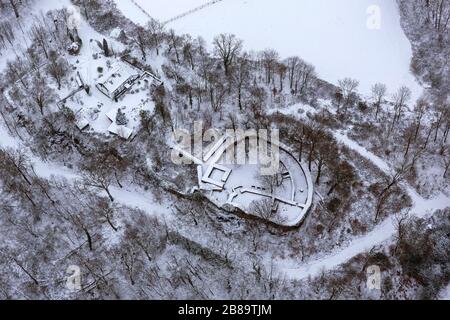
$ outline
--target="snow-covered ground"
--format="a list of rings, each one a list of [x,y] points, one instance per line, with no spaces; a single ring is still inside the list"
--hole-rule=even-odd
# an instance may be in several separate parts
[[[409,70],[412,53],[410,44],[401,27],[398,10],[395,0],[287,0],[275,2],[271,0],[223,0],[168,24],[166,28],[172,28],[181,33],[187,33],[193,36],[202,36],[210,44],[216,35],[222,33],[233,33],[245,41],[245,49],[250,50],[263,50],[267,48],[275,48],[283,58],[296,55],[315,65],[320,77],[333,83],[347,76],[360,80],[360,93],[369,94],[371,86],[376,82],[383,82],[388,86],[389,92],[393,92],[403,85],[410,87],[416,97],[423,91]],[[207,0],[168,0],[164,1],[148,0],[134,0],[154,18],[164,21],[204,4]],[[139,23],[144,24],[149,18],[130,0],[115,0],[124,14]],[[379,8],[380,29],[371,28],[376,22]]]
[[[147,12],[151,16],[163,22],[168,20],[180,14],[182,14],[192,9],[200,6],[209,1],[207,0],[176,0],[164,1],[160,2],[156,5],[154,5],[158,2],[151,0],[153,1],[143,0],[144,1],[135,0],[135,3]],[[138,22],[142,24],[146,22],[148,18],[148,16],[144,14],[137,12],[137,14],[135,10],[130,11],[130,3],[132,8],[133,6],[132,0],[115,0],[118,8],[124,12],[134,16],[135,19],[132,21]]]
[[[79,172],[64,166],[50,162],[46,162],[34,156],[28,148],[19,140],[10,135],[2,120],[0,120],[0,148],[4,148],[19,149],[25,152],[28,156],[37,175],[43,178],[49,179],[54,178],[60,178],[67,179],[69,182],[80,181],[82,178]],[[116,200],[116,201],[123,205],[142,210],[151,215],[157,214],[161,215],[167,220],[171,219],[171,203],[162,203],[154,199],[151,193],[147,192],[131,187],[124,187],[123,189],[116,187],[111,187],[111,193]]]
[[[302,221],[311,206],[313,194],[313,185],[310,174],[304,165],[300,163],[283,147],[279,147],[279,166],[277,170],[282,176],[281,182],[277,183],[263,177],[262,172],[261,158],[254,162],[248,159],[242,163],[235,164],[235,157],[242,159],[234,145],[235,140],[224,136],[203,155],[201,159],[186,155],[200,165],[199,180],[199,187],[203,190],[208,192],[208,198],[219,206],[230,205],[237,207],[251,214],[253,205],[269,199],[274,202],[271,204],[274,215],[271,220],[279,224],[287,226],[296,226]],[[261,137],[259,137],[258,144],[262,143]],[[230,162],[230,154],[234,158]]]
[[[12,27],[16,29],[21,29],[21,32],[15,32],[14,46],[10,46],[9,48],[2,52],[0,62],[0,70],[3,70],[6,66],[7,62],[14,59],[21,51],[26,49],[30,44],[28,32],[34,22],[34,19],[38,18],[41,14],[45,14],[47,11],[55,9],[60,9],[66,6],[66,7],[70,5],[70,0],[40,0],[35,2],[29,10],[30,19],[22,20],[20,26],[15,23],[14,20]]]
[[[336,251],[334,254],[315,260],[307,264],[301,265],[283,264],[282,268],[290,278],[298,278],[302,279],[310,275],[315,276],[323,269],[331,269],[346,261],[359,253],[366,251],[375,245],[390,240],[395,231],[395,228],[392,219],[388,219],[379,225],[371,232],[363,236],[354,239],[349,246]],[[206,18],[207,12],[222,7],[222,9],[228,5],[235,6],[241,5],[250,16],[252,22],[262,25],[261,17],[270,13],[269,7],[269,1],[263,0],[258,0],[258,5],[262,5],[260,13],[259,9],[254,12],[251,11],[257,0],[224,0],[223,2],[180,20],[173,24],[175,25],[190,21],[202,21],[201,25],[208,25],[210,17]],[[159,205],[157,201],[148,194],[140,194],[137,190],[127,189],[112,189],[113,196],[118,199],[119,203],[137,207],[149,213],[156,211],[168,214],[169,216],[170,210],[166,205]],[[430,213],[434,210],[444,208],[449,205],[449,199],[443,195],[431,200],[422,199],[411,187],[404,185],[414,202],[414,207],[411,213],[420,216]],[[284,46],[278,46],[277,41],[283,42],[286,47],[290,46],[294,47],[293,43],[298,42],[289,41],[289,37],[293,32],[285,32],[288,30],[296,30],[296,28],[292,27],[279,34],[284,35],[280,37],[271,36],[272,29],[259,29],[264,31],[259,33],[267,35],[267,37],[255,37],[255,40],[260,39],[261,42],[255,47],[249,46],[249,42],[246,38],[247,47],[258,49],[266,47],[265,41],[274,42],[268,46],[279,49],[283,55],[298,54],[306,58],[306,56],[299,52],[293,53],[282,51]],[[71,180],[79,178],[78,173],[70,169],[54,164],[43,162],[31,156],[36,173],[44,177],[59,176]],[[364,148],[360,146],[343,134],[335,133],[335,137],[341,142],[371,161],[384,172],[389,174],[391,171],[390,165]],[[286,9],[287,4],[295,5],[308,4],[304,9],[318,8],[318,4],[325,2],[321,0],[315,1],[298,0],[295,2],[288,0],[284,0],[283,3],[275,5],[271,4],[272,13],[275,15],[282,13],[288,18],[295,14],[288,10],[284,12],[280,8]],[[11,137],[0,119],[0,147],[10,147],[21,148],[24,146],[17,140]],[[359,70],[355,67],[349,68],[344,64],[335,63],[335,67],[339,67],[336,73],[341,78],[343,72],[360,72],[364,75],[364,70]],[[245,13],[240,11],[232,13],[231,11],[230,16],[236,16],[236,25],[246,32],[256,26],[250,26],[246,27],[240,19]],[[289,23],[281,19],[276,18],[269,19],[265,22],[274,29],[277,24],[285,25]],[[329,0],[331,7],[326,10],[321,9],[320,12],[324,14],[324,22],[326,19],[329,11],[332,12],[334,7],[338,7],[343,6]],[[316,34],[316,39],[321,38],[320,43],[311,42],[311,45],[321,46],[325,45],[321,37],[326,35]],[[324,55],[329,55],[335,59],[341,59],[341,53],[335,57],[332,56],[332,51],[321,49]],[[360,44],[359,54],[364,58],[365,47]],[[340,11],[344,11],[345,7],[335,12],[337,16],[341,12],[345,17],[349,14]],[[397,68],[401,68],[395,64],[396,58],[392,56],[393,62],[388,65]],[[348,21],[343,21],[336,20],[335,23],[346,26]],[[156,1],[147,1],[142,1],[142,4],[157,4]],[[354,0],[345,0],[356,7],[359,7]],[[366,79],[373,80],[370,73],[366,73],[366,77],[360,80]],[[215,15],[219,25],[225,22],[219,19],[220,15]],[[68,2],[68,0],[58,0],[54,2],[59,4]],[[167,2],[157,5],[164,7],[173,8],[172,6],[167,6]],[[245,39],[244,36],[232,30],[223,30],[229,32],[233,32]],[[344,50],[343,45],[335,47],[337,51]],[[125,5],[129,0],[116,0]],[[347,43],[348,38],[352,39],[352,36],[342,39],[343,43]],[[390,50],[384,47],[387,43],[380,46],[380,50]],[[228,11],[224,11],[223,17],[228,19]],[[320,73],[324,65],[320,65],[316,64]],[[194,8],[201,1],[192,1]],[[174,9],[174,15],[180,14],[178,8]],[[94,82],[96,79],[86,75],[86,78]],[[231,28],[238,28],[231,22],[228,26]],[[311,32],[314,30],[313,25],[309,25],[310,29],[306,29]],[[445,297],[449,297],[448,288],[445,292]],[[210,32],[211,37],[222,30],[217,32]],[[91,65],[94,74],[96,65]],[[393,71],[392,76],[393,81],[400,78],[395,78]],[[375,2],[385,3],[387,1],[377,1],[375,0],[371,2]],[[300,16],[307,15],[304,12],[298,13]],[[374,65],[365,67],[376,69]],[[42,3],[49,3],[49,0],[43,0]],[[84,46],[85,51],[92,47]],[[395,56],[395,45],[392,50]],[[357,2],[365,3],[365,0],[361,0]],[[332,64],[324,59],[324,63]],[[393,1],[392,6],[395,10],[395,4]],[[189,2],[187,0],[182,2],[185,4]],[[197,20],[204,15],[204,19]],[[382,27],[382,31],[372,31],[374,32],[384,32]],[[303,41],[299,41],[299,45],[304,43]],[[357,47],[354,43],[353,51]],[[302,23],[307,23],[304,21],[296,21]],[[81,61],[80,64],[82,64],[87,61]],[[307,59],[309,60],[314,63],[313,59]],[[392,75],[387,72],[386,76]],[[394,37],[400,35],[395,33]],[[382,56],[384,54],[377,52]],[[197,16],[196,20],[193,16]],[[355,64],[358,65],[358,60]],[[383,81],[389,84],[388,81]],[[212,29],[216,28],[214,25]],[[2,66],[0,64],[0,71]],[[167,15],[166,18],[171,16]]]
[[[444,290],[443,289],[439,298],[441,300],[450,300],[450,283],[449,286],[448,284]]]
[[[395,222],[395,217],[390,217],[386,219],[370,232],[360,237],[355,238],[347,247],[335,251],[334,253],[302,265],[297,267],[288,262],[282,263],[279,266],[285,273],[288,278],[299,279],[303,279],[316,276],[323,270],[330,270],[344,263],[359,254],[367,251],[376,246],[391,240],[396,231]],[[420,196],[412,187],[405,183],[401,184],[406,190],[413,202],[413,207],[410,211],[411,216],[424,217],[428,214],[432,214],[434,211],[444,209],[450,206],[450,199],[442,193],[433,199],[426,199]],[[388,164],[378,157],[343,134],[335,132],[334,135],[338,141],[358,153],[365,158],[369,160],[381,170],[388,175],[392,173],[392,167]]]
[[[85,116],[98,106],[99,112],[90,123],[91,129],[97,132],[106,133],[110,122],[105,115],[110,111],[116,108],[124,108],[126,114],[129,121],[129,127],[134,128],[139,120],[138,115],[140,110],[147,110],[151,111],[154,105],[147,97],[147,92],[143,89],[147,86],[143,83],[135,86],[131,92],[121,99],[117,103],[101,94],[94,85],[102,80],[102,74],[97,71],[97,67],[102,67],[106,73],[108,69],[106,61],[110,60],[113,66],[121,62],[113,58],[106,59],[99,54],[100,50],[95,42],[89,39],[101,41],[103,37],[99,34],[85,21],[80,21],[79,35],[83,40],[84,44],[79,55],[75,56],[66,56],[70,64],[72,64],[81,75],[86,84],[90,84],[91,92],[89,96],[83,91],[78,93],[72,98],[67,101],[67,105],[76,112],[82,108]],[[81,179],[80,173],[61,165],[44,161],[33,155],[24,142],[11,136],[2,118],[0,118],[0,148],[6,148],[19,149],[27,153],[35,171],[39,176],[49,179],[53,177],[66,179],[72,181]],[[157,212],[169,215],[170,210],[167,206],[154,200],[151,194],[137,190],[112,188],[111,193],[119,203],[143,210],[150,214]],[[47,11],[71,6],[70,0],[38,0],[31,10],[32,17],[37,17]],[[64,96],[75,87],[77,81],[70,79],[69,88],[64,88],[57,94]],[[108,37],[110,48],[116,51],[123,49],[122,44]],[[18,46],[28,46],[29,39],[18,37],[16,50],[20,50]],[[8,59],[1,58],[0,63],[0,72],[4,70]],[[24,29],[29,28],[33,20],[25,21]],[[14,57],[12,48],[6,55]],[[93,54],[99,55],[95,60]],[[77,104],[82,101],[82,105]]]

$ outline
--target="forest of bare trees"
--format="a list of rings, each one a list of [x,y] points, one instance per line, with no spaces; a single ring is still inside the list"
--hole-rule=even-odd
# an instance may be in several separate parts
[[[209,46],[203,39],[175,33],[154,19],[142,27],[125,18],[109,0],[73,0],[86,20],[100,35],[97,40],[105,57],[114,58],[127,53],[151,71],[153,59],[162,60],[161,75],[169,85],[149,89],[146,94],[155,104],[155,110],[140,112],[136,137],[126,142],[116,137],[78,130],[74,110],[56,105],[76,70],[66,59],[67,46],[79,37],[76,30],[68,30],[66,10],[54,10],[36,19],[27,31],[21,30],[30,1],[0,0],[0,56],[25,34],[31,45],[9,55],[0,79],[0,123],[19,144],[19,148],[0,148],[0,228],[3,239],[0,248],[0,295],[1,299],[55,299],[68,298],[91,299],[228,299],[374,298],[364,287],[362,272],[372,262],[385,266],[392,282],[383,283],[382,297],[414,298],[418,297],[435,298],[448,276],[448,210],[440,212],[429,220],[401,217],[413,204],[404,186],[407,182],[421,193],[436,181],[424,180],[424,168],[433,164],[439,173],[440,185],[448,184],[450,173],[448,78],[429,52],[448,42],[449,5],[445,0],[399,1],[401,7],[432,29],[433,47],[420,42],[411,67],[432,89],[415,102],[408,87],[388,88],[384,83],[373,83],[370,97],[365,98],[358,93],[359,81],[345,75],[334,85],[320,79],[313,65],[296,56],[283,58],[274,48],[255,53],[246,51],[244,42],[233,34],[219,34]],[[197,177],[196,166],[179,168],[169,161],[169,147],[165,138],[174,128],[191,126],[195,120],[202,120],[206,128],[279,128],[282,141],[311,172],[315,189],[314,207],[301,228],[286,230],[261,221],[274,218],[271,201],[254,202],[251,207],[258,219],[216,208],[199,193],[189,193]],[[285,281],[261,259],[269,252],[276,258],[293,257],[302,262],[316,257],[318,253],[329,253],[339,245],[371,231],[385,219],[397,215],[399,219],[394,243],[357,256],[334,271],[327,271],[312,279]],[[391,173],[385,173],[338,141],[336,132],[341,132],[393,166]],[[82,267],[82,288],[77,291],[66,291],[67,268],[72,265]],[[122,53],[112,49],[109,33],[120,26],[121,32],[115,39],[127,47]],[[280,185],[280,174],[262,181],[269,190]],[[123,201],[123,193],[141,196],[138,207]],[[288,114],[285,107],[299,104],[307,106],[309,111]],[[57,176],[61,168],[70,173],[65,179]],[[415,290],[405,290],[410,280]],[[39,164],[49,167],[48,173],[39,168]],[[151,200],[159,206],[145,207]],[[81,39],[85,46],[91,39]],[[450,47],[443,45],[442,54]]]

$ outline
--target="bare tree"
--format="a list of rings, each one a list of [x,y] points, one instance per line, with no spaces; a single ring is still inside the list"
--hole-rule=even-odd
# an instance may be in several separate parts
[[[28,88],[28,86],[26,82],[25,81],[24,77],[26,73],[26,67],[27,69],[26,63],[20,58],[18,58],[14,61],[8,61],[6,67],[6,74],[9,79],[13,82],[18,81],[20,81],[22,85],[26,88]]]
[[[10,5],[14,12],[16,18],[19,19],[20,17],[18,6],[23,3],[21,2],[23,1],[17,0],[9,0]]]
[[[346,190],[350,191],[352,183],[357,179],[356,175],[351,164],[346,161],[339,161],[335,163],[330,163],[330,165],[334,165],[330,168],[331,178],[331,186],[329,190],[327,195],[331,195],[336,188],[340,186],[344,187],[342,191]]]
[[[237,88],[238,101],[238,105],[241,111],[243,109],[242,96],[242,92],[245,87],[247,87],[250,81],[250,62],[248,54],[244,53],[238,60],[233,69],[232,76],[233,81]]]
[[[278,74],[279,80],[279,91],[282,92],[284,88],[284,86],[283,86],[287,70],[288,70],[287,66],[283,63],[277,63],[276,68],[276,73]]]
[[[295,76],[297,73],[297,69],[302,61],[299,57],[295,56],[294,56],[286,59],[285,61],[288,68],[288,73],[289,83],[291,91],[295,90],[294,89],[294,82]]]
[[[265,103],[267,99],[267,93],[265,89],[261,87],[257,86],[252,86],[249,90],[250,95],[248,103],[250,107],[251,111],[256,116],[254,117],[259,117],[263,112]]]
[[[39,21],[39,22],[34,23],[31,29],[30,34],[31,32],[31,37],[35,40],[38,46],[42,49],[44,53],[46,58],[48,59],[48,53],[49,47],[48,40],[49,36],[44,22],[43,21]]]
[[[158,21],[154,19],[152,19],[146,24],[145,29],[149,32],[150,36],[150,43],[152,47],[156,50],[157,55],[159,55],[159,51],[163,40],[164,38],[164,28],[163,24]]]
[[[394,112],[395,112],[393,120],[391,127],[391,130],[400,119],[403,109],[411,98],[411,93],[410,89],[404,86],[403,86],[398,89],[398,91],[393,95],[394,105]]]
[[[374,102],[376,109],[375,115],[375,119],[377,119],[383,99],[386,95],[387,91],[387,88],[385,84],[379,83],[377,83],[373,85],[371,89],[372,93],[372,98]]]
[[[104,190],[107,194],[112,203],[114,199],[110,192],[110,188],[115,178],[112,170],[106,166],[105,166],[100,163],[96,163],[94,162],[87,165],[82,168],[83,170],[82,174],[83,180],[84,185],[91,187],[98,188]]]
[[[0,22],[0,43],[5,49],[6,47],[6,43],[9,43],[10,46],[13,46],[15,38],[15,35],[14,30],[10,22],[8,21],[4,21]]]
[[[137,26],[133,32],[133,36],[132,38],[134,43],[139,49],[142,55],[142,59],[146,61],[147,54],[146,56],[146,51],[150,44],[150,41],[149,34],[145,28],[141,26]]]
[[[283,182],[283,177],[281,171],[280,171],[273,175],[260,175],[258,174],[257,178],[261,183],[263,188],[268,189],[267,192],[271,193],[275,192],[277,188],[281,186]]]
[[[261,53],[261,57],[262,63],[264,67],[266,80],[267,84],[270,84],[273,80],[273,75],[275,71],[279,58],[278,54],[275,50],[271,49],[266,49]]]
[[[423,99],[418,99],[415,106],[414,110],[415,120],[415,126],[414,141],[416,141],[419,135],[420,129],[422,124],[422,120],[425,114],[425,112],[428,107],[428,103]]]
[[[449,25],[450,17],[450,6],[447,0],[427,0],[421,2],[420,5],[424,6],[426,10],[427,16],[427,20],[433,27],[439,31],[445,31]]]
[[[211,75],[211,80],[212,86],[211,84],[209,89],[210,93],[210,100],[212,109],[215,113],[221,111],[223,105],[228,91],[228,87],[220,81],[220,79],[215,77],[214,75]]]
[[[442,157],[444,165],[444,170],[443,177],[444,179],[448,176],[447,175],[450,165],[450,147],[446,145],[442,153]]]
[[[113,230],[117,232],[118,231],[118,227],[114,225],[114,215],[116,211],[114,207],[110,204],[106,198],[100,198],[98,201],[94,202],[92,207],[90,209],[94,212],[99,215],[99,217],[105,220]],[[87,205],[90,206],[90,204]]]
[[[335,141],[330,134],[324,131],[320,130],[318,133],[319,138],[318,141],[318,145],[316,148],[315,156],[317,168],[316,184],[320,185],[320,179],[322,174],[322,170],[324,166],[335,161],[335,157],[339,154],[339,149]]]
[[[44,109],[51,103],[55,101],[56,96],[54,92],[48,85],[44,77],[39,73],[33,76],[33,80],[31,86],[27,91],[30,96],[42,115],[44,115]]]
[[[273,202],[271,198],[265,198],[263,199],[258,201],[254,201],[250,204],[250,208],[249,209],[250,213],[255,215],[266,220],[271,221],[277,214],[276,210],[273,210]]]
[[[175,52],[176,61],[179,65],[180,63],[180,58],[181,52],[183,45],[184,42],[182,37],[178,36],[172,28],[169,32],[168,37],[168,52],[170,53]]]
[[[392,192],[391,192],[400,182],[404,180],[406,176],[414,165],[417,155],[410,157],[404,157],[403,161],[399,166],[395,168],[395,172],[389,177],[380,193],[379,192],[375,213],[375,221],[377,221],[382,211],[384,204]],[[416,154],[420,154],[419,152]]]
[[[32,185],[29,171],[30,167],[29,160],[27,156],[22,152],[11,149],[1,150],[0,148],[0,159],[2,164],[1,168],[2,168],[2,176],[5,176],[8,172],[14,175],[20,176],[28,185]],[[4,172],[3,170],[8,170]]]
[[[298,69],[297,74],[298,75],[295,86],[295,93],[299,92],[298,91],[298,85],[300,82],[300,94],[304,93],[304,91],[308,89],[313,80],[317,78],[317,75],[315,71],[315,67],[312,65],[305,62],[301,63]]]
[[[69,66],[66,60],[58,55],[57,52],[53,50],[49,52],[49,63],[47,66],[47,71],[52,78],[57,82],[59,91],[61,88],[63,78],[66,76],[69,70]]]
[[[343,79],[338,81],[338,84],[344,98],[344,114],[346,113],[347,109],[348,106],[356,90],[359,85],[359,81],[349,78],[345,78]]]
[[[214,50],[217,56],[221,58],[222,60],[226,76],[228,76],[230,68],[242,49],[242,40],[236,38],[236,36],[232,34],[221,34],[215,38],[213,42],[214,46]]]

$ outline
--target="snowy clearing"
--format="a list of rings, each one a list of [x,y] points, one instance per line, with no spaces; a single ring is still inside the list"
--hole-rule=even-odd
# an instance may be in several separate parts
[[[233,33],[244,40],[246,50],[263,50],[267,48],[275,48],[283,58],[293,55],[297,55],[313,64],[322,78],[336,84],[338,80],[346,76],[360,80],[360,93],[369,94],[371,86],[377,82],[384,82],[392,93],[403,85],[410,87],[416,98],[423,91],[409,70],[409,64],[412,56],[411,47],[400,25],[398,10],[395,1],[383,0],[347,0],[343,1],[315,0],[287,0],[275,3],[269,0],[224,0],[166,25],[180,33],[187,33],[193,36],[202,36],[209,44],[219,33]],[[194,0],[183,1],[175,0],[160,2],[152,0],[136,0],[137,4],[147,11],[154,18],[164,21],[196,7],[208,1]],[[131,0],[116,0],[118,6],[126,16],[136,22],[143,24],[149,19]],[[368,28],[373,8],[379,8],[381,16],[380,30]],[[317,12],[320,12],[321,19],[317,19]],[[249,15],[253,19],[248,23]]]

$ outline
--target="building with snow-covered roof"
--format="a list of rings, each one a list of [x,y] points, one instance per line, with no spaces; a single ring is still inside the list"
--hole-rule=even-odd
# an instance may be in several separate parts
[[[162,85],[164,83],[159,78],[149,71],[140,69],[138,66],[134,66],[124,57],[122,57],[120,62],[117,63],[109,73],[102,77],[102,79],[106,79],[96,85],[97,89],[113,100],[116,100],[130,89],[135,84],[138,79],[149,78],[152,84],[156,86]]]
[[[130,66],[124,63],[120,63],[114,67],[112,71],[103,77],[104,81],[99,83],[96,85],[97,89],[111,99],[116,100],[130,89],[141,76],[140,72],[135,70]]]
[[[129,128],[125,125],[122,125],[118,123],[117,119],[117,115],[120,109],[116,108],[113,108],[108,112],[104,115],[111,121],[111,125],[108,128],[108,132],[112,134],[116,135],[123,139],[128,140],[132,135],[134,131],[133,129]]]
[[[114,121],[107,130],[112,134],[116,135],[123,139],[127,140],[131,137],[133,133],[133,129],[131,129],[127,127],[122,125],[117,125]]]

